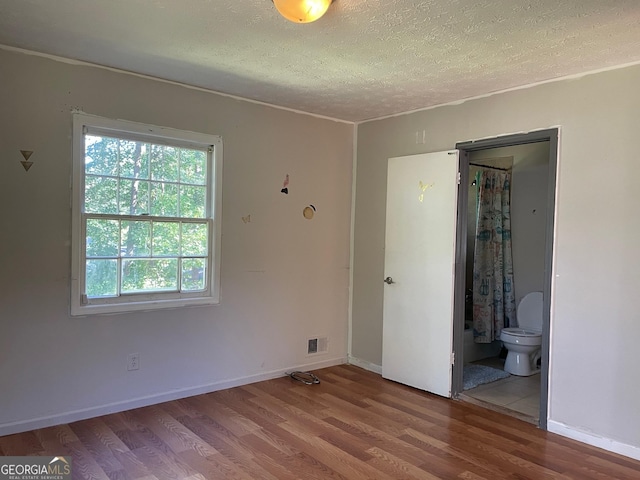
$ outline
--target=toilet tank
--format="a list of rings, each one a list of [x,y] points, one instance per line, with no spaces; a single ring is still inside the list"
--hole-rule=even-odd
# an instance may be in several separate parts
[[[523,297],[520,301],[517,310],[517,316],[519,328],[529,330],[540,332],[542,331],[543,315],[543,296],[542,292],[531,292]]]

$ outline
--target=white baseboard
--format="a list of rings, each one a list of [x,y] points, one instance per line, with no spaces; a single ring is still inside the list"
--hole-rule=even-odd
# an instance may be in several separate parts
[[[635,446],[623,443],[574,428],[560,422],[548,420],[547,427],[548,431],[554,433],[612,452],[638,460],[640,460],[640,447]]]
[[[360,359],[349,355],[348,358],[348,363],[378,374],[382,374],[382,366],[374,364],[365,360]]]
[[[305,371],[319,369],[347,363],[347,359],[343,357],[310,363],[239,378],[231,379],[200,386],[185,388],[157,394],[76,410],[58,413],[53,415],[0,424],[0,436],[8,435],[72,422],[161,403],[165,402],[240,386],[284,376],[289,372],[299,370]]]

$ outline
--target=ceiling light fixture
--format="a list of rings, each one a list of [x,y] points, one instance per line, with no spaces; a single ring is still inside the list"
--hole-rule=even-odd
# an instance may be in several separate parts
[[[317,20],[325,14],[333,0],[273,0],[274,5],[280,14],[285,18],[295,23],[309,23]]]

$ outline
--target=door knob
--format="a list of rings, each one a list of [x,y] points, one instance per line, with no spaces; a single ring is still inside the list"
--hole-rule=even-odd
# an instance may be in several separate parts
[[[392,278],[393,277],[386,277],[384,280],[384,282],[388,284],[392,284],[395,283]]]

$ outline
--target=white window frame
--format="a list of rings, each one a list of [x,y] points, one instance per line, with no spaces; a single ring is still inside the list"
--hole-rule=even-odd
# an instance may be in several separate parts
[[[121,120],[110,119],[82,113],[74,113],[73,118],[72,220],[71,271],[71,316],[82,316],[96,314],[107,314],[181,307],[196,305],[214,305],[219,303],[220,289],[222,186],[222,170],[223,148],[221,136],[191,132]],[[114,137],[187,147],[208,149],[212,153],[208,155],[207,176],[207,215],[210,228],[208,251],[209,259],[206,290],[195,292],[163,292],[143,293],[113,297],[88,298],[85,294],[86,244],[84,201],[85,189],[85,132],[99,132],[106,135],[111,133]]]

